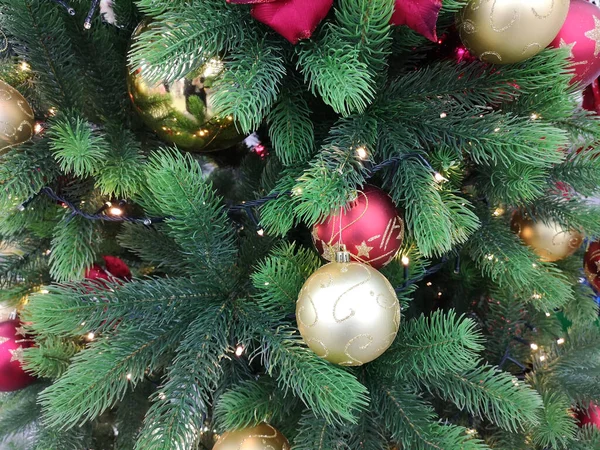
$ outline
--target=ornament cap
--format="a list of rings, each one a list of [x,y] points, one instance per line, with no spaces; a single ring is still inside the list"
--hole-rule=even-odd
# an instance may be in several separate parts
[[[337,263],[350,263],[351,261],[351,255],[348,251],[344,250],[336,252],[336,259],[335,259]]]

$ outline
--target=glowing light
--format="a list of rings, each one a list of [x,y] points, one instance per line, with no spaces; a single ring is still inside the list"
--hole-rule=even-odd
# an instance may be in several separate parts
[[[34,127],[34,131],[36,135],[37,134],[41,133],[44,129],[41,123],[37,122]]]
[[[403,255],[401,259],[402,263],[404,266],[408,266],[410,262],[409,258],[405,255]]]
[[[358,156],[361,160],[364,160],[368,158],[368,153],[364,147],[360,147],[358,148],[357,148],[356,152]]]
[[[261,229],[257,230],[257,234],[262,237],[265,234],[264,229],[260,228]]]
[[[269,282],[265,282],[264,285],[267,286],[271,284]]]
[[[447,117],[447,113],[443,112],[440,114],[440,118],[444,119],[445,118]]]
[[[473,435],[477,433],[477,430],[472,428],[470,429],[466,429],[465,432],[467,435]]]
[[[90,332],[86,337],[87,340],[89,341],[93,341],[95,337],[95,334],[92,332]]]
[[[530,117],[532,121],[533,120],[536,120],[540,118],[541,116],[537,113],[533,112],[535,113],[532,113]]]
[[[505,212],[505,210],[503,208],[499,207],[495,209],[493,213],[493,216],[497,217],[502,216]]]
[[[57,109],[53,107],[52,107],[48,110],[48,114],[51,116],[55,116],[57,113]]]
[[[564,338],[560,338],[556,341],[558,345],[563,345],[565,343],[565,339]]]
[[[431,282],[427,282],[426,285],[430,287],[430,285],[431,287],[433,283]]]
[[[48,294],[49,292],[49,290],[45,289],[41,289],[40,292],[42,294]]]
[[[21,61],[19,65],[19,69],[24,72],[26,72],[30,70],[31,68],[31,66],[25,61]]]
[[[499,132],[500,130],[500,128],[498,127],[494,129],[494,132]]]
[[[533,343],[532,344],[531,342],[530,347],[533,351],[537,351],[539,348],[537,344]]]
[[[539,359],[541,360],[539,361],[543,361],[541,362],[545,361],[546,357],[545,355],[541,355]]]
[[[236,356],[240,357],[244,352],[244,347],[242,345],[238,345],[235,352]]]
[[[448,181],[445,177],[438,172],[435,172],[434,175],[434,179],[438,182],[440,183],[444,181]]]
[[[109,212],[109,214],[115,216],[119,216],[123,214],[123,211],[118,207],[110,207]]]
[[[131,381],[132,379],[132,374],[130,373],[129,372],[126,376],[127,380]]]
[[[550,317],[551,315],[551,313],[547,312],[545,313],[546,317]]]

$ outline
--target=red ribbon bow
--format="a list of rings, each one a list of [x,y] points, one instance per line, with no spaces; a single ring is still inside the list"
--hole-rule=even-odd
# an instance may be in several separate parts
[[[300,39],[309,39],[319,24],[328,15],[334,0],[227,0],[228,3],[237,4],[253,4],[251,14],[255,19],[269,26],[293,44],[297,44]],[[442,0],[395,0],[395,8],[390,23],[394,25],[406,25],[433,41],[437,41],[436,26],[438,15],[442,5]]]
[[[251,14],[257,20],[269,26],[276,31],[293,44],[295,44],[301,39],[306,39],[310,38],[312,34],[320,23],[328,14],[333,4],[333,0],[226,0],[230,3],[237,4],[254,4]]]

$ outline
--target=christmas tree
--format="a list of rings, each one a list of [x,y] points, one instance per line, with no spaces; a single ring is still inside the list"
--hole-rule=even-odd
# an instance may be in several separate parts
[[[600,329],[598,321],[600,254],[599,158],[600,126],[600,9],[584,0],[537,0],[533,2],[471,0],[0,0],[0,391],[0,439],[12,449],[260,450],[525,449],[600,449]]]

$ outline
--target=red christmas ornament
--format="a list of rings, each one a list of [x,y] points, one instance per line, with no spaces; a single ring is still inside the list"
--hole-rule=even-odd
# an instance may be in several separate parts
[[[19,390],[24,388],[33,382],[36,379],[23,370],[22,365],[23,350],[33,346],[33,342],[25,337],[25,333],[21,327],[21,322],[17,320],[11,320],[0,323],[0,392],[10,392]]]
[[[252,15],[255,19],[269,26],[293,44],[297,44],[299,40],[310,38],[319,24],[328,14],[333,4],[333,0],[227,0],[228,3],[239,4],[253,4]]]
[[[116,278],[127,281],[131,279],[131,271],[124,261],[117,257],[111,256],[103,256],[104,262],[104,268],[97,264],[95,264],[86,271],[85,278],[91,280],[107,280]]]
[[[442,0],[396,0],[393,14],[391,18],[390,23],[394,25],[406,25],[433,42],[437,42],[436,26],[438,17],[442,4]]]
[[[586,425],[592,425],[600,429],[600,407],[590,402],[589,408],[583,411],[579,411],[577,417],[579,421],[579,426],[582,427]]]
[[[590,243],[584,256],[584,271],[588,280],[596,294],[600,296],[600,241],[596,241]]]
[[[404,230],[404,222],[398,213],[395,205],[387,193],[376,187],[367,185],[363,191],[359,191],[356,200],[352,201],[341,211],[333,214],[314,226],[312,231],[313,241],[318,252],[328,261],[334,261],[336,252],[344,245],[354,261],[368,264],[377,269],[387,265],[394,257],[402,245]]]
[[[586,88],[583,93],[583,98],[582,107],[587,110],[594,112],[600,116],[600,84],[598,79],[595,79],[591,84],[591,85]]]
[[[556,48],[569,48],[574,74],[572,82],[587,86],[600,75],[600,9],[596,6],[583,0],[571,0],[568,14],[565,22],[555,39],[550,45]]]

